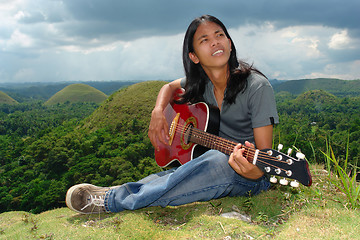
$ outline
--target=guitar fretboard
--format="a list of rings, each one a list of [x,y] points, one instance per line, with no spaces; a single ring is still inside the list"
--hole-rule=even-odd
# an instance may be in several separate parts
[[[189,136],[188,137],[189,141],[200,145],[208,148],[217,150],[229,155],[233,152],[234,148],[234,147],[238,144],[234,142],[218,136],[205,132],[193,127],[190,128],[188,132]],[[251,159],[251,155],[253,155],[254,150],[251,149],[245,146],[242,146],[245,148],[244,155],[250,162],[249,156]]]

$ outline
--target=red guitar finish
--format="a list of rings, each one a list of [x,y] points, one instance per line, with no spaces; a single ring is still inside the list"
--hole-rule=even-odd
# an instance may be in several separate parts
[[[172,137],[172,145],[165,145],[159,142],[160,150],[155,152],[155,160],[160,167],[165,167],[177,160],[180,164],[184,164],[208,150],[209,149],[189,141],[186,136],[186,129],[191,125],[196,128],[216,135],[218,134],[219,120],[219,110],[215,108],[211,108],[206,103],[201,102],[193,105],[185,104],[177,104],[173,103],[168,105],[164,112],[166,118],[170,127],[174,118],[179,114],[179,117],[176,128]]]

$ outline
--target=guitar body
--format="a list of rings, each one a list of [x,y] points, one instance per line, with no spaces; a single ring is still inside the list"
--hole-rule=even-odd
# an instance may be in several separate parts
[[[208,105],[202,102],[194,104],[178,104],[172,103],[167,106],[164,112],[167,121],[170,127],[173,120],[178,113],[179,115],[176,129],[172,138],[172,143],[169,145],[165,145],[159,142],[159,151],[155,151],[155,159],[157,164],[161,167],[165,167],[171,165],[185,164],[187,162],[199,156],[209,149],[202,146],[188,141],[184,130],[190,125],[203,131],[213,134],[218,135],[220,115],[218,108],[209,107]]]

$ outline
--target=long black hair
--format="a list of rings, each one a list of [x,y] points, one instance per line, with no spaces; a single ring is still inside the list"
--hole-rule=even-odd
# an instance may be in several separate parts
[[[183,62],[186,78],[185,94],[182,97],[182,102],[193,102],[203,101],[202,97],[204,93],[206,82],[209,81],[208,77],[200,64],[195,64],[190,58],[188,54],[194,52],[193,43],[194,35],[199,25],[205,22],[211,22],[215,23],[221,27],[227,37],[231,42],[231,51],[228,63],[229,71],[230,75],[228,80],[224,98],[224,102],[231,104],[235,102],[237,94],[245,90],[247,86],[247,77],[254,71],[262,75],[263,74],[245,62],[238,60],[236,54],[236,48],[226,28],[222,22],[214,16],[208,15],[204,15],[193,20],[189,26],[186,32],[183,45]]]

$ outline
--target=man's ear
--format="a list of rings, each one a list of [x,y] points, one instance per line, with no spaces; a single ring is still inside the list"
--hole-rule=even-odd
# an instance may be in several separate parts
[[[198,58],[194,52],[190,52],[189,54],[189,58],[196,64],[200,63],[199,62],[199,59]]]

